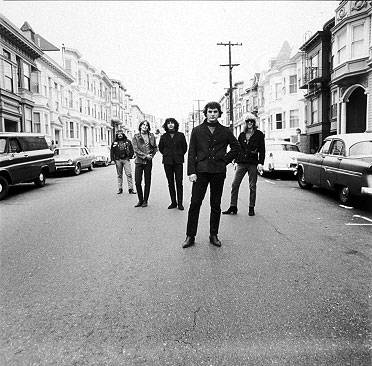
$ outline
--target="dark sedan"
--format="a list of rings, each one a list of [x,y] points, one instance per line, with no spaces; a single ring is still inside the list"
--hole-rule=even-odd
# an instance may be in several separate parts
[[[298,165],[298,183],[301,188],[309,188],[313,185],[328,189],[337,191],[340,202],[344,204],[349,204],[354,196],[358,196],[367,195],[372,196],[372,133],[351,133],[347,134],[332,135],[326,138],[317,153],[313,154],[303,154],[297,157]]]

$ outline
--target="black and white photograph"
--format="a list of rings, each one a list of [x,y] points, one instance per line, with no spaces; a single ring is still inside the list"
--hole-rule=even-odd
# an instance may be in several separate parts
[[[372,1],[243,1],[190,1],[182,0],[136,1],[0,0],[0,366],[358,366],[372,365],[372,96]]]

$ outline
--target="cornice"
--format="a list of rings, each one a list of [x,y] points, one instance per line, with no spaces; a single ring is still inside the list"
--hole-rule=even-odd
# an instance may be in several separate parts
[[[40,59],[48,66],[59,75],[63,77],[67,82],[73,83],[75,80],[75,78],[64,70],[51,59],[46,55],[44,54]]]

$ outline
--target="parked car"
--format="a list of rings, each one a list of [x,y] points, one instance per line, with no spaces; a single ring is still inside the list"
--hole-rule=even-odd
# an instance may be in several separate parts
[[[291,172],[296,173],[297,163],[297,158],[301,153],[298,147],[295,143],[280,140],[265,141],[265,160],[263,168],[265,173],[282,172]]]
[[[95,157],[95,166],[108,166],[110,163],[111,158],[110,157],[110,147],[108,146],[98,146],[90,149],[91,152],[94,153]]]
[[[81,170],[86,168],[90,171],[93,170],[95,161],[95,156],[89,152],[89,150],[85,147],[62,147],[54,149],[54,155],[56,170],[59,171],[64,170],[68,170],[73,171],[75,175],[79,175],[81,172]]]
[[[338,194],[339,201],[344,204],[349,204],[355,196],[367,195],[372,196],[372,133],[352,133],[348,134],[333,135],[326,138],[316,154],[303,154],[297,158],[298,162],[298,183],[301,188],[309,188],[314,185],[327,189],[335,190]]]
[[[2,132],[0,135],[0,200],[6,197],[8,193],[10,185],[26,182],[34,182],[36,186],[43,187],[46,182],[46,176],[55,171],[55,164],[52,151],[50,150],[46,141],[44,135],[28,133],[12,132]]]

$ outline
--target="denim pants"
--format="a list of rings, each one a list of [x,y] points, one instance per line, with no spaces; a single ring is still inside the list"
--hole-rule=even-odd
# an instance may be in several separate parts
[[[210,186],[210,235],[217,235],[219,227],[221,212],[221,200],[226,173],[197,173],[197,180],[193,184],[191,201],[188,213],[188,218],[186,234],[188,236],[196,236],[198,223],[200,210],[208,185]]]
[[[123,180],[123,168],[127,178],[128,189],[133,189],[133,182],[132,177],[131,164],[129,159],[118,159],[120,160],[115,160],[115,162],[117,173],[118,188],[122,190]]]
[[[238,195],[240,185],[246,173],[248,173],[249,179],[249,192],[250,190],[249,199],[249,206],[254,208],[256,200],[256,189],[258,173],[256,164],[243,163],[239,163],[237,166],[234,179],[232,183],[231,196],[230,206],[237,207]]]
[[[171,203],[182,205],[183,203],[183,164],[182,163],[178,164],[164,164],[164,168],[168,183],[169,193],[170,193]],[[176,195],[176,188],[177,190],[177,198]]]
[[[151,184],[152,161],[148,161],[146,164],[136,163],[135,166],[135,183],[139,202],[142,202],[146,201],[147,202],[149,197]],[[144,192],[143,194],[142,185],[142,177],[144,174]]]

